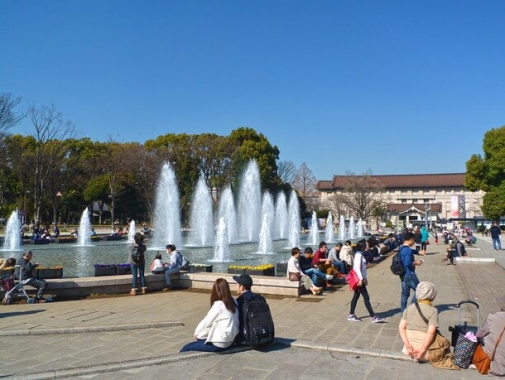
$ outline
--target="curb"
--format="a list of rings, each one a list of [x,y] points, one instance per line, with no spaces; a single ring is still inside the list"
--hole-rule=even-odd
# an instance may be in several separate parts
[[[90,366],[69,368],[70,369],[57,369],[53,371],[34,373],[12,375],[12,379],[39,380],[66,378],[118,371],[128,369],[152,366],[199,358],[224,354],[229,354],[251,350],[254,348],[243,346],[229,349],[222,353],[196,352],[177,353],[172,355],[153,358],[149,358],[120,362],[108,363]],[[412,361],[412,359],[400,353],[388,350],[370,349],[359,347],[346,347],[329,345],[329,346],[315,344],[314,342],[298,340],[294,341],[283,338],[276,338],[275,343],[286,347],[301,348],[324,351],[361,355],[405,361]]]
[[[4,330],[0,331],[0,336],[25,336],[58,334],[75,333],[102,332],[132,330],[158,328],[181,326],[185,325],[180,321],[168,321],[164,322],[152,322],[131,324],[117,325],[94,326],[82,327],[55,328],[49,329],[41,329],[37,330],[36,328],[28,330]]]

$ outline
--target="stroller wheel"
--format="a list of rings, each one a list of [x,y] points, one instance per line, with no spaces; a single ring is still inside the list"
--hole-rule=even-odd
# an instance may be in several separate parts
[[[32,304],[35,303],[35,299],[33,298],[28,298],[27,301],[28,304]]]

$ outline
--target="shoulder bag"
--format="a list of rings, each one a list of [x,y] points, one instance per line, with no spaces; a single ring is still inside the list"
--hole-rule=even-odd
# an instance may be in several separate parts
[[[476,367],[481,374],[487,374],[489,371],[491,362],[494,358],[497,347],[505,331],[505,328],[504,328],[498,338],[493,351],[491,357],[488,356],[479,342],[473,354],[472,362]]]

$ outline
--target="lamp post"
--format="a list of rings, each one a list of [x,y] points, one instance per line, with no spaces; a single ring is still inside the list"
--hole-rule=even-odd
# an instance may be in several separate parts
[[[52,224],[57,225],[58,223],[58,214],[59,198],[63,197],[62,196],[62,194],[59,190],[56,194],[55,210],[54,219],[54,223]]]

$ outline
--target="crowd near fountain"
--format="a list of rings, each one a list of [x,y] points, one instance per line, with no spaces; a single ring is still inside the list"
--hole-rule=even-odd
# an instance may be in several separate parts
[[[267,191],[262,194],[259,169],[255,161],[250,160],[239,182],[238,192],[235,199],[230,184],[224,188],[218,199],[212,199],[212,192],[201,175],[195,187],[191,201],[189,224],[182,232],[179,199],[176,176],[172,164],[166,163],[162,166],[156,190],[155,204],[152,227],[153,237],[147,244],[148,248],[147,261],[159,251],[164,252],[166,244],[174,244],[188,256],[192,262],[213,263],[215,271],[225,271],[226,263],[235,262],[241,265],[257,265],[288,260],[291,247],[303,245],[317,246],[320,240],[325,240],[329,243],[335,243],[333,215],[329,212],[323,238],[320,234],[316,212],[312,213],[310,234],[301,236],[301,222],[298,196],[293,189],[288,195],[282,191],[274,195]],[[47,245],[43,247],[36,246],[32,248],[44,253],[37,259],[41,261],[46,260],[45,265],[63,265],[68,268],[66,276],[89,276],[94,263],[108,263],[129,262],[129,250],[126,245],[113,242],[95,242],[91,244],[91,227],[89,210],[86,208],[81,215],[78,244],[72,247],[66,246],[66,250]],[[3,250],[15,251],[20,246],[19,237],[20,225],[18,212],[13,212],[7,224],[6,234]],[[362,222],[358,221],[358,231],[351,216],[347,228],[344,219],[341,215],[338,232],[338,241],[362,236]],[[135,223],[132,219],[129,226],[128,242],[132,242],[136,230]]]

